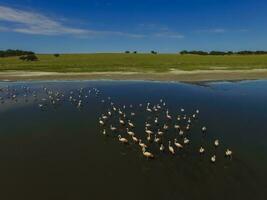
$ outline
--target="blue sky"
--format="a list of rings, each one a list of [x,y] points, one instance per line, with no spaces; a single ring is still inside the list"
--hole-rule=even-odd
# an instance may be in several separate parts
[[[142,52],[153,50],[164,52],[176,52],[185,49],[190,50],[194,49],[199,50],[267,50],[267,0],[44,0],[0,0],[0,49],[15,48],[35,51],[40,53],[105,52],[118,52],[128,50],[136,50]]]

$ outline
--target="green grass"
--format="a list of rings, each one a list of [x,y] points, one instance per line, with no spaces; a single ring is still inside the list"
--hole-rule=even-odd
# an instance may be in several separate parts
[[[142,72],[149,72],[153,71],[158,72],[165,72],[172,69],[183,70],[196,70],[229,69],[233,70],[240,69],[267,69],[267,55],[250,55],[246,56],[242,55],[220,56],[209,56],[187,55],[165,54],[154,55],[148,54],[68,54],[60,55],[60,57],[55,57],[52,55],[37,55],[40,61],[34,62],[20,61],[18,57],[0,58],[0,71],[11,70],[38,71],[61,72],[106,72],[119,71]]]

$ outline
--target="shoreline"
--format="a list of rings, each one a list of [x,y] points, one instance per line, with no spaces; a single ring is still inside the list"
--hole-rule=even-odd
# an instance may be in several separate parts
[[[267,69],[254,69],[250,70],[197,70],[191,71],[171,70],[173,71],[158,73],[160,72],[86,72],[82,73],[68,72],[64,73],[58,72],[17,71],[4,71],[0,72],[0,81],[26,81],[57,80],[133,80],[156,81],[173,81],[190,82],[213,81],[231,81],[250,80],[254,80],[267,79]]]

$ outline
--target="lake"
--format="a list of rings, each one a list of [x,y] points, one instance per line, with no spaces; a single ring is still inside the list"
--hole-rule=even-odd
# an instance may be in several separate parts
[[[104,81],[0,82],[0,175],[1,199],[9,200],[18,199],[50,200],[69,199],[202,199],[266,199],[267,159],[267,81],[216,82],[195,84],[167,82],[125,81]],[[196,110],[200,111],[197,118],[193,120],[188,137],[190,143],[181,150],[177,150],[174,156],[167,151],[160,152],[157,144],[149,144],[149,151],[154,153],[155,159],[147,159],[143,156],[141,148],[132,142],[126,146],[118,141],[118,133],[130,140],[126,133],[125,127],[119,127],[118,118],[130,119],[136,126],[133,130],[142,141],[147,141],[144,126],[145,122],[152,124],[157,115],[159,120],[159,125],[152,125],[151,130],[155,131],[164,124],[172,127],[177,123],[176,116],[191,116]],[[105,123],[104,127],[99,124],[99,117],[108,112],[112,112],[112,105],[128,116],[113,115]],[[168,149],[168,140],[181,137],[170,127],[165,136],[164,145]],[[149,101],[149,108],[159,104],[162,108],[162,112],[146,112],[146,106]],[[225,157],[224,153],[228,147],[233,151],[232,159]],[[168,122],[164,117],[166,110],[173,117]],[[113,132],[109,129],[110,123],[118,128],[118,132]],[[205,153],[201,156],[198,151],[200,146],[205,147]],[[215,139],[219,140],[220,144],[216,149],[213,144]],[[216,155],[216,162],[212,163],[210,159],[212,155]],[[205,133],[200,132],[203,126],[208,127]],[[105,128],[108,135],[101,134]],[[184,125],[187,122],[178,122]]]

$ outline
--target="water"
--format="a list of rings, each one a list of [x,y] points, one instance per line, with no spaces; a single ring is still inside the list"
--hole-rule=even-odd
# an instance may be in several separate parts
[[[267,171],[267,81],[253,81],[232,83],[228,82],[193,84],[152,82],[86,81],[78,82],[30,82],[0,83],[0,95],[3,99],[0,105],[0,177],[1,199],[22,199],[54,200],[63,199],[173,199],[267,199],[266,187]],[[123,145],[118,142],[118,138],[109,131],[109,138],[101,134],[102,129],[98,123],[98,117],[109,107],[107,101],[102,104],[101,99],[107,100],[108,96],[117,105],[134,105],[133,111],[138,115],[131,118],[137,126],[134,132],[145,141],[143,120],[152,120],[138,105],[150,101],[152,105],[158,103],[160,99],[164,100],[173,116],[183,107],[187,113],[193,113],[196,109],[200,110],[199,120],[194,121],[190,135],[190,145],[173,156],[166,152],[160,153],[155,145],[150,149],[155,153],[156,158],[152,160],[145,159],[138,145]],[[59,105],[54,106],[50,104],[40,109],[37,104],[45,104],[44,85],[48,90],[59,91],[65,95]],[[76,103],[71,103],[68,99],[69,91],[75,91],[73,97],[78,97],[78,91],[82,86],[84,89],[82,99],[83,105],[79,110]],[[10,92],[17,88],[17,101],[8,98],[6,90],[8,85]],[[226,148],[231,148],[233,155],[232,160],[224,158],[224,152]],[[199,145],[205,145],[206,151],[204,157],[198,154]],[[86,98],[84,94],[96,87],[100,92],[97,96],[94,91]],[[200,130],[202,126],[206,126],[208,130],[204,139]],[[220,140],[220,145],[216,150],[212,144],[215,138]],[[215,164],[210,163],[210,158],[214,153],[218,156]],[[29,87],[28,96],[24,97],[25,90],[22,86]],[[37,99],[32,96],[32,91],[36,91]],[[126,112],[130,113],[130,108],[126,107]]]

